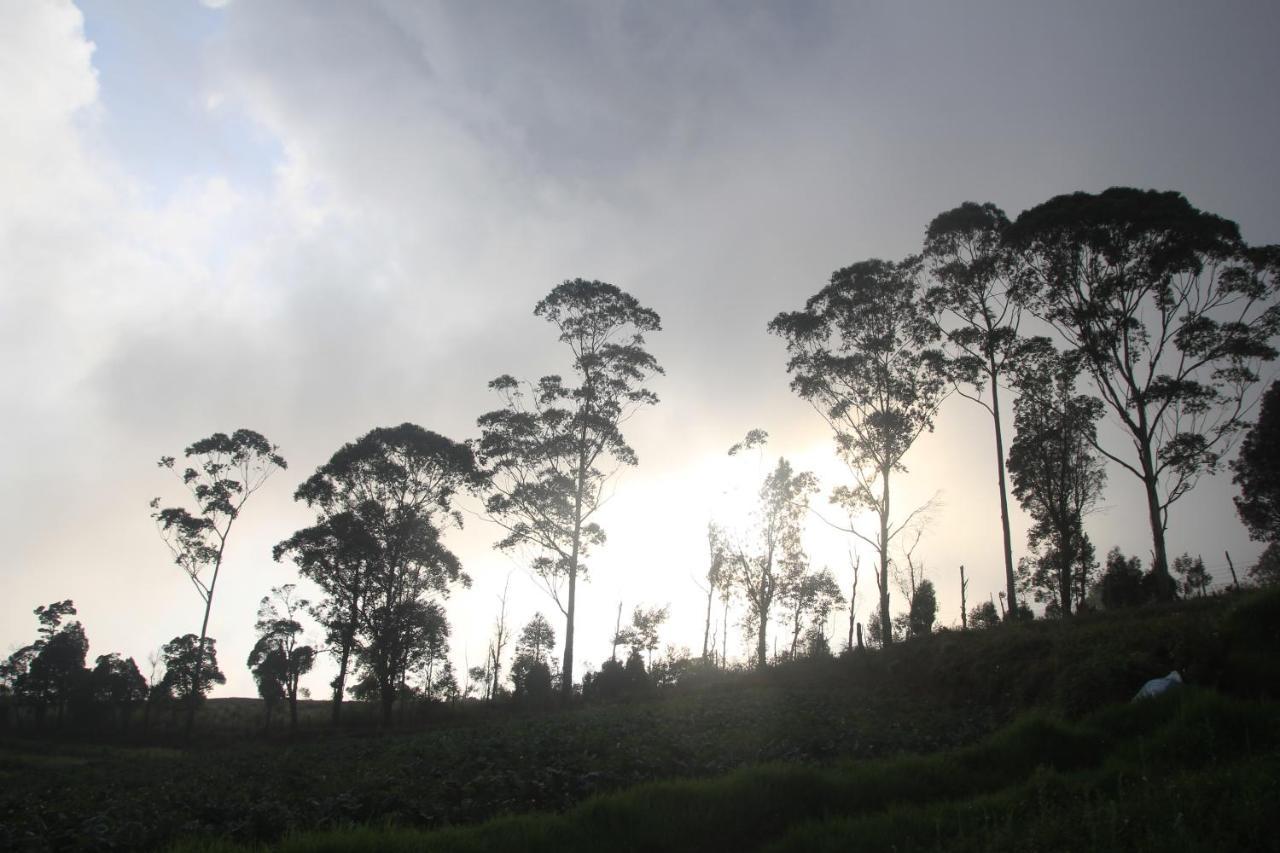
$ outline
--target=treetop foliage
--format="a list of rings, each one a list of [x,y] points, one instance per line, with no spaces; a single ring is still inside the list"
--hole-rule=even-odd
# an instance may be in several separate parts
[[[399,426],[375,428],[355,441],[345,444],[296,489],[295,497],[327,515],[350,511],[360,514],[374,504],[394,515],[419,511],[430,513],[448,509],[452,497],[460,490],[477,490],[486,482],[470,447],[407,421]],[[453,517],[460,526],[460,517]]]
[[[902,470],[901,459],[919,434],[932,428],[933,420],[945,394],[945,362],[941,352],[934,348],[940,333],[923,310],[920,298],[921,259],[914,257],[897,263],[873,259],[834,271],[829,284],[808,300],[803,311],[780,314],[769,323],[769,330],[787,340],[792,389],[817,409],[833,428],[840,451],[854,465],[871,465],[880,470]]]

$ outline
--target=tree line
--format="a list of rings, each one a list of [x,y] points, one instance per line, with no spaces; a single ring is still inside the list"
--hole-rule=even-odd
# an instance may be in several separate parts
[[[1153,557],[1136,596],[1162,600],[1191,593],[1205,589],[1203,561],[1169,559],[1165,543],[1170,507],[1221,463],[1248,421],[1261,365],[1276,358],[1280,247],[1248,247],[1231,221],[1196,209],[1178,193],[1117,189],[1057,196],[1011,220],[994,204],[966,203],[930,221],[919,253],[898,261],[868,259],[840,268],[800,309],[776,315],[767,328],[786,343],[792,390],[825,420],[850,477],[827,496],[828,511],[812,506],[818,481],[780,457],[761,482],[756,511],[740,530],[709,526],[703,661],[725,661],[730,602],[744,602],[757,667],[769,661],[768,626],[780,608],[788,632],[781,657],[826,653],[831,612],[848,604],[848,647],[864,642],[854,615],[860,560],[851,546],[849,598],[829,570],[810,567],[801,534],[813,514],[873,551],[877,617],[866,626],[871,644],[929,633],[936,618],[936,590],[913,558],[933,505],[899,508],[891,489],[915,440],[932,430],[943,401],[954,393],[984,407],[991,419],[1005,581],[1000,598],[1004,619],[1026,613],[1028,596],[1066,617],[1096,591],[1108,606],[1130,600],[1134,562],[1115,551],[1101,582],[1084,520],[1101,498],[1109,469],[1129,473],[1143,486]],[[459,442],[410,423],[375,429],[336,450],[293,494],[316,518],[273,549],[276,561],[290,561],[322,594],[315,603],[299,599],[292,585],[277,587],[262,603],[249,665],[270,708],[286,700],[295,721],[300,679],[322,651],[334,657],[332,716],[337,721],[347,694],[375,701],[386,724],[411,675],[424,676],[428,694],[457,695],[459,685],[448,656],[447,596],[471,580],[443,537],[463,523],[456,498],[475,495],[503,533],[496,545],[530,567],[563,617],[563,657],[552,661],[555,633],[541,613],[521,632],[509,675],[519,695],[573,694],[579,582],[589,578],[589,558],[607,539],[595,518],[611,473],[639,462],[622,431],[632,414],[659,401],[648,383],[664,371],[645,347],[645,335],[661,329],[659,315],[610,283],[574,279],[556,286],[533,310],[553,326],[568,358],[569,376],[498,377],[489,384],[500,404],[477,419],[479,438]],[[185,702],[188,732],[199,700],[222,677],[207,627],[228,538],[249,497],[287,464],[277,447],[256,431],[212,435],[159,462],[190,491],[191,507],[151,505],[156,526],[201,600],[201,629],[165,646],[171,690]],[[1235,467],[1241,516],[1274,557],[1277,535],[1273,436],[1279,407],[1273,384]],[[10,657],[0,681],[9,695],[32,695],[50,662],[79,642],[61,609],[42,608],[40,642]],[[591,681],[616,684],[652,661],[665,611],[637,609],[625,630],[620,609],[611,661]],[[504,605],[484,664],[465,674],[496,696],[507,637]],[[1009,519],[1009,491],[1032,519],[1027,556],[1014,563]],[[301,643],[301,614],[314,616],[324,630],[323,650]],[[1000,618],[993,601],[965,610],[961,624],[983,625]],[[763,448],[768,434],[754,429],[730,453]],[[895,621],[891,611],[891,577],[909,604]],[[1013,439],[1008,442],[1001,394],[1013,394]],[[866,510],[877,520],[869,530],[854,521]],[[724,616],[712,637],[717,596]]]

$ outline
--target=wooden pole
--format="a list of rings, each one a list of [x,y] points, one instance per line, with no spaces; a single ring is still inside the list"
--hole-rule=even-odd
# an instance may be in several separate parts
[[[967,581],[965,575],[965,568],[963,564],[960,566],[961,608],[962,629],[967,629],[967,604],[966,600],[967,586]]]
[[[1240,588],[1233,562],[1228,551],[1224,551],[1233,580],[1233,584],[1237,592]]]

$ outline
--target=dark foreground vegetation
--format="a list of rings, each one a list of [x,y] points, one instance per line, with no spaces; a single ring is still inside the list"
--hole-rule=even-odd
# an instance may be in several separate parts
[[[1072,724],[1033,712],[976,745],[929,756],[910,756],[820,768],[798,765],[766,765],[710,780],[654,783],[587,801],[564,814],[508,816],[474,827],[436,831],[359,827],[291,836],[276,848],[282,851],[376,850],[381,851],[615,851],[1082,850],[1276,850],[1269,811],[1280,789],[1280,705],[1270,701],[1244,701],[1193,688],[1152,701],[1109,707]],[[192,842],[176,849],[204,853],[243,851],[246,847],[225,843]]]
[[[760,672],[691,674],[680,686],[623,701],[580,703],[567,710],[477,707],[427,722],[421,730],[377,735],[372,729],[308,730],[284,741],[256,735],[257,714],[200,720],[201,739],[180,751],[133,734],[106,744],[29,738],[6,740],[0,750],[0,849],[146,849],[178,841],[293,844],[305,849],[389,849],[598,849],[602,836],[616,849],[750,849],[776,842],[785,849],[846,848],[853,833],[863,849],[888,849],[878,838],[925,849],[1144,847],[1148,849],[1266,849],[1261,803],[1274,800],[1280,715],[1274,702],[1280,680],[1280,593],[1269,590],[1055,620],[1005,624],[984,631],[946,632],[834,660],[802,661]],[[1177,667],[1194,686],[1182,698],[1130,708],[1105,707],[1129,699],[1143,681]],[[519,817],[425,836],[425,831],[535,810],[561,814]],[[684,777],[703,781],[642,784]]]

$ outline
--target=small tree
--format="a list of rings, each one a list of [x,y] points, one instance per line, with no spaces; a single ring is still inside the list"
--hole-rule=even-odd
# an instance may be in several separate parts
[[[85,663],[89,644],[83,626],[77,620],[63,624],[63,620],[77,612],[70,599],[35,608],[34,612],[40,624],[39,637],[32,645],[16,652],[10,658],[10,667],[13,674],[14,691],[20,699],[34,706],[38,721],[42,721],[48,708],[55,708],[58,723],[62,722],[64,710],[76,689],[88,676]]]
[[[214,684],[226,684],[226,678],[217,665],[215,639],[206,637],[202,640],[194,634],[187,634],[175,638],[163,646],[162,651],[166,670],[162,682],[162,687],[166,694],[188,707],[188,721],[194,717],[194,707],[201,703]]]
[[[812,404],[834,432],[837,450],[853,476],[852,486],[839,486],[831,496],[851,517],[865,508],[874,511],[879,521],[877,534],[867,537],[851,526],[846,530],[873,547],[879,556],[878,579],[883,640],[890,641],[889,582],[890,546],[927,506],[913,510],[895,524],[889,483],[894,472],[905,472],[903,458],[917,438],[931,426],[947,390],[942,353],[932,348],[940,333],[921,303],[920,260],[912,257],[898,263],[870,259],[834,272],[829,285],[808,300],[803,311],[779,314],[768,327],[787,341],[792,390]]]
[[[1271,340],[1280,329],[1280,248],[1247,249],[1235,223],[1195,208],[1179,193],[1112,188],[1102,193],[1061,195],[1023,213],[1006,233],[1009,245],[1018,252],[1027,304],[1053,325],[1082,360],[1102,398],[1127,434],[1133,453],[1110,450],[1098,442],[1096,449],[1139,480],[1144,488],[1153,543],[1152,589],[1162,600],[1176,595],[1166,552],[1165,535],[1170,505],[1192,489],[1203,473],[1215,471],[1241,425],[1260,363],[1277,357]]]
[[[254,430],[238,429],[231,435],[216,433],[187,447],[184,454],[190,463],[179,475],[174,457],[162,456],[157,465],[175,473],[190,492],[197,508],[194,514],[181,507],[160,508],[160,497],[151,500],[152,517],[175,562],[187,575],[204,603],[203,619],[196,646],[202,645],[206,637],[213,598],[230,531],[250,496],[259,489],[274,472],[288,467],[278,448]],[[193,694],[204,695],[200,685],[202,658],[194,655],[191,663],[196,667],[191,673]],[[186,726],[189,737],[194,723],[195,704],[190,702]]]
[[[148,690],[147,681],[142,675],[132,657],[124,659],[117,652],[96,657],[91,679],[94,702],[103,707],[110,708],[121,720],[124,727],[128,727],[133,708],[147,699]]]
[[[1146,600],[1146,592],[1144,588],[1141,561],[1137,556],[1126,558],[1118,547],[1113,547],[1107,554],[1104,572],[1099,582],[1101,598],[1104,607],[1109,610],[1140,605]]]
[[[986,601],[977,605],[970,610],[968,616],[968,626],[973,629],[983,630],[1000,624],[1000,615],[994,603],[990,601]]]
[[[1018,579],[1020,590],[1035,601],[1046,605],[1045,613],[1047,617],[1059,617],[1072,611],[1063,609],[1061,602],[1064,593],[1062,585],[1063,559],[1050,547],[1045,547],[1041,550],[1019,560]],[[1088,535],[1084,534],[1078,545],[1075,562],[1069,566],[1070,586],[1068,593],[1074,600],[1076,611],[1082,611],[1085,607],[1089,590],[1094,581],[1094,575],[1098,566],[1095,549]]]
[[[258,692],[264,703],[265,715],[264,728],[269,729],[275,709],[286,698],[289,662],[287,656],[272,636],[261,636],[252,649],[246,663],[252,674],[258,687]]]
[[[298,617],[310,606],[307,600],[294,597],[295,585],[287,584],[281,587],[272,588],[270,596],[264,596],[259,605],[258,620],[255,625],[259,638],[250,655],[247,664],[259,679],[260,693],[264,687],[263,679],[279,681],[283,696],[289,704],[291,730],[297,727],[297,704],[301,676],[310,671],[315,662],[315,648],[298,642],[303,629]],[[263,691],[262,696],[270,704],[271,698]]]
[[[1212,579],[1201,557],[1191,558],[1189,554],[1185,553],[1173,560],[1173,570],[1180,580],[1179,586],[1183,594],[1189,597],[1194,595],[1205,596]]]
[[[774,470],[767,475],[759,492],[759,503],[754,515],[754,523],[743,541],[729,545],[733,565],[732,582],[742,593],[748,604],[750,619],[756,630],[756,666],[763,669],[768,662],[767,627],[786,567],[805,564],[807,560],[801,542],[802,524],[811,495],[817,490],[816,479],[809,472],[794,472],[789,462],[781,457]]]
[[[1027,356],[1022,370],[1017,372],[1017,384],[1021,393],[1014,405],[1016,436],[1010,449],[1009,464],[1016,498],[1034,521],[1028,532],[1028,543],[1033,550],[1045,548],[1036,561],[1039,568],[1045,568],[1055,582],[1057,613],[1070,615],[1077,570],[1083,566],[1086,572],[1093,555],[1086,555],[1087,538],[1083,526],[1083,516],[1095,509],[1106,480],[1105,466],[1096,451],[1096,421],[1101,417],[1102,405],[1098,400],[1074,393],[1078,366],[1074,358],[1059,356],[1043,339],[1034,355]]]
[[[807,562],[794,561],[786,564],[779,588],[779,601],[791,626],[792,634],[789,656],[794,660],[801,651],[801,635],[807,628],[821,633],[824,641],[826,624],[832,610],[844,603],[844,599],[832,573],[826,568],[813,572],[808,571]]]
[[[516,649],[517,655],[527,656],[538,662],[544,662],[550,654],[555,642],[555,631],[541,612],[537,612],[523,628],[518,639]]]
[[[926,579],[921,581],[917,586],[914,594],[911,599],[909,613],[909,636],[914,637],[920,637],[930,635],[936,617],[937,609],[936,593],[932,582]]]
[[[501,376],[489,384],[503,399],[503,407],[481,416],[478,452],[489,473],[492,490],[486,503],[487,515],[507,532],[496,546],[501,549],[531,549],[535,554],[532,565],[566,620],[562,688],[566,699],[573,694],[574,644],[578,578],[586,575],[585,554],[604,541],[604,530],[592,520],[601,503],[603,489],[611,474],[601,466],[610,459],[618,466],[639,462],[620,427],[640,407],[657,404],[657,395],[643,386],[647,379],[663,370],[644,347],[644,333],[660,330],[660,316],[612,284],[575,279],[559,285],[535,306],[534,313],[557,326],[560,341],[569,348],[578,385],[567,386],[560,376],[550,375],[524,387],[511,376]]]
[[[1276,452],[1280,445],[1280,380],[1272,382],[1263,396],[1258,420],[1246,433],[1237,459],[1231,464],[1234,472],[1233,482],[1240,487],[1241,494],[1234,499],[1238,514],[1249,530],[1251,538],[1272,543],[1280,541],[1280,452]]]

